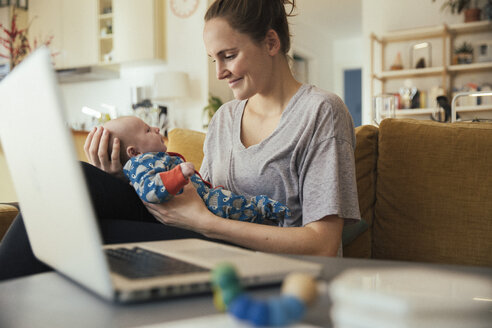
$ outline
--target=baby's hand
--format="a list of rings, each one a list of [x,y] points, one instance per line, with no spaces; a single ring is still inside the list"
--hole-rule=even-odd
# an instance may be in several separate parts
[[[181,163],[180,166],[183,176],[187,179],[188,179],[194,174],[195,170],[193,163],[189,162],[183,162],[185,163]]]

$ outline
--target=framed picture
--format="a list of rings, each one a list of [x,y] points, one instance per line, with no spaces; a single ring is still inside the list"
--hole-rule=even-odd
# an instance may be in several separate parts
[[[492,60],[492,40],[485,40],[481,41],[476,41],[474,44],[474,52],[475,62],[491,62]]]
[[[422,42],[417,44],[412,45],[410,51],[410,68],[421,68],[432,67],[431,58],[431,42]]]

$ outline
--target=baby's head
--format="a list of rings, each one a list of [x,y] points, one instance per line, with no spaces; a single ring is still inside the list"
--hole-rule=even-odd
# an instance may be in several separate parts
[[[108,151],[111,155],[114,138],[118,138],[120,141],[120,159],[122,164],[126,163],[130,158],[147,152],[165,152],[167,148],[164,143],[163,137],[160,133],[159,128],[148,126],[145,122],[138,118],[133,116],[125,116],[106,122],[103,126],[110,134]]]

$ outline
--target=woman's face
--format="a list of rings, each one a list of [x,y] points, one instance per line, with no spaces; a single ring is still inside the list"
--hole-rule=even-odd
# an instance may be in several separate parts
[[[248,35],[240,33],[230,27],[226,20],[219,18],[215,18],[206,22],[203,36],[207,54],[215,61],[217,77],[220,80],[226,80],[229,86],[232,90],[235,98],[240,100],[247,99],[258,93],[265,92],[270,84],[270,80],[272,67],[272,57],[270,56],[265,41],[260,44],[254,42]]]

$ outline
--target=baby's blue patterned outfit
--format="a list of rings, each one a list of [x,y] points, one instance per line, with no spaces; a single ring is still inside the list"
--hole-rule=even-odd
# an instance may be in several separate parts
[[[290,216],[290,210],[284,205],[277,201],[271,199],[265,195],[261,195],[247,198],[241,195],[237,195],[228,190],[218,187],[213,188],[210,184],[202,179],[199,174],[195,173],[190,179],[200,196],[203,200],[210,211],[220,217],[243,221],[258,223],[263,223],[265,219],[276,221]],[[123,170],[125,175],[130,181],[140,198],[149,203],[160,203],[168,200],[173,197],[166,189],[160,175],[161,172],[166,172],[171,170],[184,161],[181,155],[172,153],[157,152],[150,152],[131,158],[125,165]],[[183,193],[181,189],[177,194]]]

